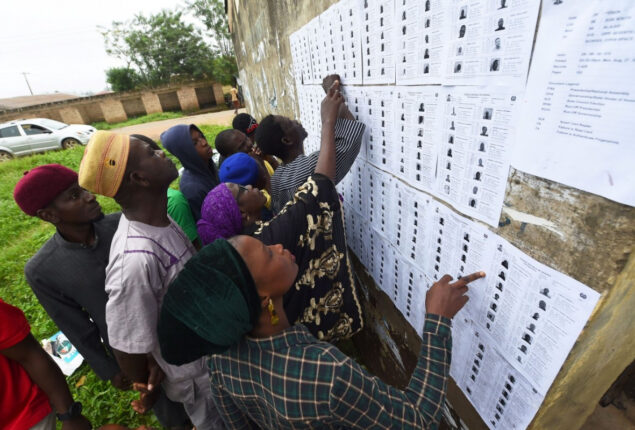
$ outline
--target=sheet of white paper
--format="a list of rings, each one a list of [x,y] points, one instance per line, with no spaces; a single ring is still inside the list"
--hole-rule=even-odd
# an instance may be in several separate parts
[[[525,83],[535,29],[540,0],[451,0],[447,6],[449,10],[446,20],[449,30],[446,46],[448,51],[445,67],[445,84],[480,84],[493,83],[497,85],[521,85]]]
[[[324,92],[320,85],[296,85],[300,114],[298,119],[306,131],[308,135],[304,142],[304,150],[306,154],[319,150],[321,131],[321,119],[320,110],[321,102],[324,97]]]
[[[435,188],[435,178],[437,163],[438,144],[440,137],[438,132],[441,124],[442,106],[440,102],[440,87],[395,87],[393,103],[394,119],[393,146],[393,160],[389,165],[392,173],[415,187],[432,193]]]
[[[360,19],[361,17],[361,11],[358,0],[343,0],[333,5],[330,9],[332,15],[329,17],[332,23],[332,49],[331,54],[333,57],[335,68],[331,73],[338,73],[342,79],[342,83],[348,85],[362,83],[361,27]]]
[[[498,224],[506,187],[512,146],[519,93],[502,87],[442,87],[443,117],[440,126],[438,161],[435,194],[462,212],[495,226]]]
[[[512,161],[513,166],[526,172],[588,191],[631,206],[635,206],[635,140],[635,123],[632,119],[635,108],[635,81],[632,74],[635,69],[635,3],[629,0],[611,0],[588,2],[565,1],[543,1],[542,16],[529,78],[523,115],[524,121],[518,131],[518,143]]]
[[[297,87],[303,84],[307,84],[312,82],[313,76],[311,66],[310,48],[307,30],[308,30],[308,26],[303,26],[301,29],[290,35],[290,45],[294,68],[294,75]]]
[[[325,57],[324,56],[324,49],[322,45],[322,39],[323,35],[321,31],[320,22],[320,16],[318,15],[303,27],[305,29],[308,42],[309,55],[311,63],[311,76],[309,80],[304,82],[306,84],[321,84],[323,77],[325,77],[324,68]]]
[[[396,84],[441,84],[444,71],[443,66],[446,59],[445,41],[448,30],[446,20],[448,9],[442,0],[405,0],[396,2],[395,21],[396,67]]]
[[[358,0],[362,10],[361,17],[362,32],[363,83],[367,85],[372,84],[386,84],[395,83],[395,44],[393,31],[395,18],[394,11],[394,0]]]
[[[420,334],[425,314],[425,293],[432,283],[446,273],[456,278],[483,269],[488,277],[472,283],[468,293],[470,300],[454,319],[454,344],[451,375],[491,429],[524,429],[530,423],[599,299],[599,294],[581,283],[536,261],[484,227],[458,214],[448,207],[433,200],[429,196],[370,164],[357,161],[346,189],[356,190],[353,205],[344,204],[348,243],[374,279]],[[378,222],[372,221],[381,213],[392,222],[382,230]],[[364,203],[363,197],[372,194],[373,198]]]
[[[394,120],[393,113],[393,93],[394,87],[382,86],[377,87],[364,87],[364,96],[363,107],[360,107],[362,117],[367,128],[368,135],[366,153],[366,157],[369,162],[382,169],[389,172],[393,171],[394,156],[393,139],[392,135],[394,130],[393,124]]]

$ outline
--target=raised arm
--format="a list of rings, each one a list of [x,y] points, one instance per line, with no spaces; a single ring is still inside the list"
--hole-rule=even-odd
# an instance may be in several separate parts
[[[335,135],[335,123],[337,118],[338,110],[344,101],[340,91],[340,85],[338,80],[333,82],[321,104],[321,117],[322,121],[321,144],[318,158],[315,169],[315,173],[319,173],[325,175],[335,182],[336,174],[336,158]]]
[[[426,297],[426,317],[424,325],[420,357],[407,388],[402,391],[386,384],[378,378],[370,376],[356,363],[348,357],[338,368],[332,386],[330,404],[333,415],[339,419],[341,424],[365,430],[376,429],[423,429],[436,428],[439,422],[447,387],[451,358],[451,318],[467,303],[467,283],[485,276],[481,271],[451,283],[452,279],[448,274],[430,288]]]

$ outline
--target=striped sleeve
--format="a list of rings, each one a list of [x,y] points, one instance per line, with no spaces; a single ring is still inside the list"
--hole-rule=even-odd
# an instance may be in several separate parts
[[[372,377],[362,370],[360,366],[350,359],[338,367],[332,385],[330,407],[333,414],[344,426],[368,429],[429,429],[438,427],[447,386],[451,355],[451,339],[450,320],[436,315],[426,315],[423,336],[423,343],[420,357],[407,388],[402,391],[388,385],[376,377]]]
[[[278,213],[287,201],[291,200],[296,189],[306,181],[308,177],[314,173],[319,155],[319,150],[307,156],[300,156],[290,163],[286,165],[278,167],[271,179],[273,207],[274,213]],[[350,169],[360,151],[365,124],[357,121],[338,118],[335,125],[336,167],[336,183],[342,180]]]

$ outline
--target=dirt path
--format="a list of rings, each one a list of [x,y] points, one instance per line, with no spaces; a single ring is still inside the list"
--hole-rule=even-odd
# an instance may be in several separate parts
[[[114,131],[126,134],[140,134],[145,135],[155,140],[159,139],[161,133],[171,127],[178,124],[197,124],[220,125],[230,126],[235,115],[233,110],[232,110],[188,116],[179,118],[153,122],[113,129]],[[239,109],[239,112],[245,112],[245,109]]]

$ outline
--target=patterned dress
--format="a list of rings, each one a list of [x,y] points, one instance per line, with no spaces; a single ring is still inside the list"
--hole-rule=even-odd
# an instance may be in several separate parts
[[[342,208],[333,182],[322,174],[312,174],[304,184],[297,189],[292,200],[285,205],[276,217],[269,221],[257,223],[252,235],[268,245],[281,244],[293,254],[299,267],[299,273],[294,285],[285,296],[284,301],[285,312],[291,324],[303,323],[318,340],[332,341],[351,337],[363,327],[362,311],[358,298],[346,246]]]

